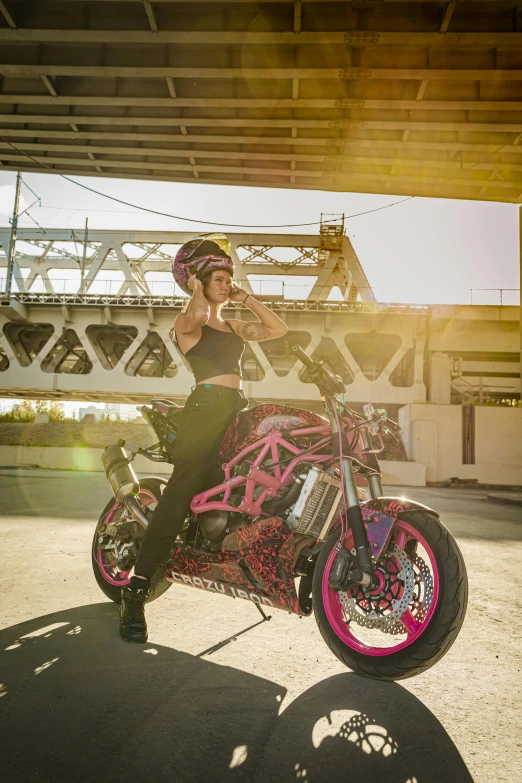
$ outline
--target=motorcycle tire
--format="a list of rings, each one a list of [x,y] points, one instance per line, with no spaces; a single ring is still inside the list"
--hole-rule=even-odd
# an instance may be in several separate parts
[[[109,522],[120,508],[113,497],[103,510],[97,525],[97,529],[94,534],[93,543],[91,551],[91,561],[96,582],[104,594],[112,601],[119,604],[121,600],[121,588],[130,581],[124,574],[129,572],[120,572],[123,578],[119,579],[109,574],[100,562],[100,551],[97,547],[99,535],[98,526],[104,522]],[[161,487],[167,482],[160,479],[149,477],[140,480],[140,498],[145,505],[153,505],[161,495]],[[159,570],[152,579],[148,598],[146,602],[149,603],[163,595],[172,585]]]
[[[462,555],[452,535],[434,514],[423,511],[411,511],[400,514],[392,530],[396,542],[402,528],[405,541],[416,541],[410,550],[414,558],[420,543],[424,557],[430,564],[433,576],[424,581],[429,585],[426,603],[428,610],[420,614],[412,599],[400,620],[403,636],[407,634],[407,640],[394,642],[393,635],[375,630],[377,623],[372,626],[372,642],[360,642],[362,622],[354,620],[357,598],[363,606],[379,610],[380,598],[376,597],[373,604],[365,600],[363,590],[337,593],[328,587],[328,576],[336,556],[335,547],[339,539],[339,531],[334,532],[326,541],[319,555],[313,577],[313,598],[315,618],[323,639],[336,657],[357,674],[382,681],[393,681],[412,677],[427,670],[444,656],[459,634],[466,613],[468,592],[467,573]],[[402,565],[388,545],[381,571],[393,573],[399,601],[401,590],[405,592],[404,569],[411,570],[404,558]],[[416,577],[418,582],[429,570],[423,565]],[[367,618],[378,618],[378,614],[366,613]],[[374,646],[374,636],[380,637],[378,645]],[[353,614],[347,621],[347,609]],[[389,582],[384,589],[381,581],[381,590],[387,590]],[[349,538],[345,546],[351,547]],[[343,605],[342,599],[350,601]],[[407,625],[402,624],[403,617]]]

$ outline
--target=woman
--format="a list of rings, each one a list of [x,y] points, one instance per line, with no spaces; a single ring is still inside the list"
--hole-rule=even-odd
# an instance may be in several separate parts
[[[193,239],[178,251],[173,266],[173,273],[176,280],[191,297],[188,307],[176,319],[174,326],[175,339],[195,375],[196,383],[183,409],[174,452],[174,469],[148,525],[130,583],[123,588],[120,609],[120,634],[125,641],[144,644],[148,639],[144,608],[151,580],[158,568],[164,568],[175,540],[189,511],[192,498],[206,487],[223,435],[239,411],[248,405],[241,388],[241,360],[245,342],[270,340],[287,333],[287,327],[274,313],[232,282],[233,263],[230,257],[228,241],[223,234]],[[259,320],[246,322],[239,320],[223,321],[220,310],[228,300],[244,304]]]

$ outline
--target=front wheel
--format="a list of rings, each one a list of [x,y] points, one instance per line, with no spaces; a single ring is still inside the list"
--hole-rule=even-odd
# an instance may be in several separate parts
[[[394,525],[388,546],[376,565],[377,587],[367,590],[359,586],[340,592],[332,591],[328,584],[331,569],[337,553],[338,530],[327,540],[318,558],[313,579],[313,598],[316,621],[323,638],[334,654],[357,674],[381,680],[396,680],[411,677],[428,669],[444,656],[457,637],[464,619],[467,605],[467,574],[461,553],[453,537],[435,515],[422,511],[411,511],[401,515]],[[350,550],[354,547],[350,533],[344,545]]]
[[[136,522],[124,506],[119,505],[113,497],[103,511],[96,527],[92,547],[92,567],[97,584],[108,598],[116,603],[121,603],[121,588],[130,582],[130,573],[136,561],[144,531],[142,527]],[[156,506],[161,495],[162,489],[166,482],[153,477],[140,479],[140,499],[143,505],[152,511]],[[162,573],[157,572],[151,581],[148,603],[161,596],[171,586],[171,582],[167,581]]]

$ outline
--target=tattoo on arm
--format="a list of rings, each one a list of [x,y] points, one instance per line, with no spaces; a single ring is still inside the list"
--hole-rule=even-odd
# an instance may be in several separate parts
[[[270,330],[262,324],[258,322],[247,322],[242,326],[240,335],[244,341],[252,341],[252,342],[269,339],[270,337]]]

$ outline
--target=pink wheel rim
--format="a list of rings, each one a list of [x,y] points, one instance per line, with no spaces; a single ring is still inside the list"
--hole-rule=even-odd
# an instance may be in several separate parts
[[[122,587],[130,582],[129,574],[131,570],[117,570],[117,575],[115,579],[114,571],[118,564],[113,565],[104,562],[104,553],[97,548],[97,539],[98,535],[96,533],[93,544],[93,553],[101,574],[106,582],[113,586]],[[149,490],[141,489],[139,495],[140,499],[144,506],[148,506],[152,503],[157,503],[157,499]],[[104,521],[106,525],[109,525],[115,514],[122,509],[122,505],[115,503],[106,515]]]
[[[389,656],[411,645],[422,635],[428,626],[438,604],[439,590],[439,573],[434,553],[422,535],[415,528],[398,519],[393,528],[396,545],[403,549],[407,541],[413,539],[424,548],[428,558],[433,580],[433,593],[430,606],[424,618],[419,622],[413,615],[410,607],[404,612],[400,618],[404,626],[407,638],[392,646],[386,647],[373,646],[365,643],[358,638],[352,629],[353,621],[345,619],[344,613],[339,594],[329,588],[328,583],[331,569],[337,553],[335,548],[332,549],[327,561],[322,580],[322,599],[329,624],[342,642],[355,651],[371,656]],[[348,549],[352,548],[353,544],[350,535],[345,544]]]

